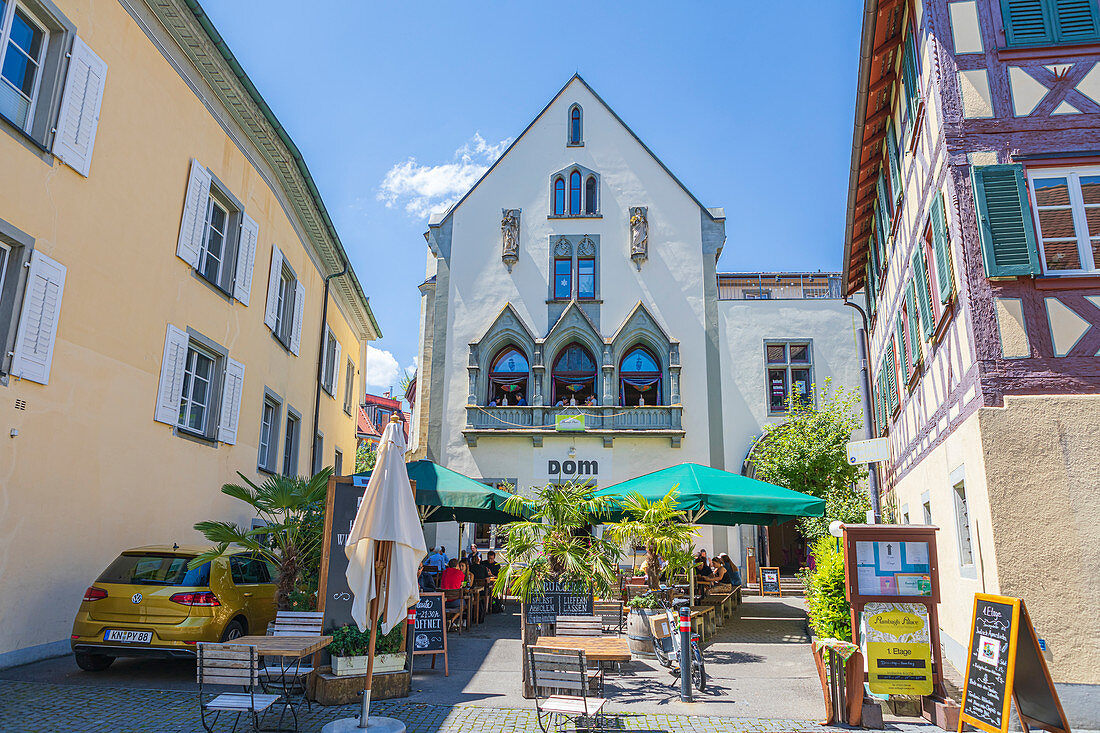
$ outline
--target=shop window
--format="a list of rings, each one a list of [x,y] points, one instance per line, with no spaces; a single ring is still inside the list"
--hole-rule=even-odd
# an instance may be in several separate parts
[[[662,389],[662,375],[659,362],[648,349],[638,346],[628,351],[620,364],[620,406],[642,406],[663,404]]]
[[[791,406],[792,396],[797,404],[812,404],[812,356],[810,343],[801,341],[767,341],[765,345],[767,385],[767,401],[769,414],[785,414]]]

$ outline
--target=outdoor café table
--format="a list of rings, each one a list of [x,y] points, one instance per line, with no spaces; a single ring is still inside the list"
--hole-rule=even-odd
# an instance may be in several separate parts
[[[294,659],[295,663],[287,665],[280,664],[280,675],[269,678],[279,689],[284,698],[284,708],[280,718],[280,730],[283,716],[289,708],[294,715],[295,725],[297,731],[297,711],[305,700],[307,689],[306,683],[302,681],[300,694],[292,695],[294,679],[303,659],[325,648],[332,640],[332,636],[322,635],[286,636],[263,636],[253,635],[236,638],[232,643],[247,645],[256,647],[258,656],[274,656]]]
[[[598,637],[560,636],[540,636],[532,648],[537,649],[555,649],[584,651],[588,661],[607,662],[628,662],[632,658],[626,638],[606,635]]]

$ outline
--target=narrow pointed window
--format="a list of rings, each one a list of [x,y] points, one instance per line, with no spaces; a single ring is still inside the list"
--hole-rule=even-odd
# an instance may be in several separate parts
[[[597,186],[595,176],[589,176],[586,181],[585,186],[585,214],[594,215],[597,211]]]
[[[570,214],[577,215],[582,213],[581,202],[582,204],[582,194],[581,175],[579,171],[573,171],[570,175]]]
[[[554,215],[561,216],[565,214],[566,199],[565,186],[565,179],[559,176],[554,180],[553,209]]]
[[[575,105],[570,109],[569,130],[569,143],[572,145],[582,145],[582,123],[581,110],[579,106]]]
[[[644,347],[636,346],[627,353],[620,365],[620,406],[662,405],[661,372],[657,359]]]

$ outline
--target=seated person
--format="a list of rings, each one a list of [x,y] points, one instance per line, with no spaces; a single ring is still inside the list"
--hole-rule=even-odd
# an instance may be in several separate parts
[[[496,553],[493,551],[488,551],[486,559],[485,566],[488,570],[491,577],[496,577],[500,571],[500,565],[496,561]]]
[[[555,404],[554,406],[557,407],[564,407],[565,403],[563,399],[559,398]]]
[[[497,407],[497,402],[495,398],[491,400],[490,401],[487,406],[493,407]]]
[[[711,567],[711,575],[709,579],[715,584],[728,582],[726,579],[726,570],[720,558],[716,557],[711,559],[710,563]]]
[[[705,550],[699,550],[695,557],[695,572],[697,577],[708,578],[711,574],[711,568],[707,558]]]
[[[524,397],[522,393],[517,393],[517,403],[516,401],[517,406],[527,406],[527,402]]]
[[[478,555],[472,555],[470,558],[469,573],[475,581],[482,580],[487,580],[490,576],[488,568],[482,563],[481,563]]]
[[[443,572],[440,582],[440,587],[444,590],[456,590],[461,588],[465,580],[465,574],[463,570],[459,568],[460,561],[457,559],[451,559],[448,563],[446,568]]]
[[[458,568],[463,574],[463,582],[461,587],[470,587],[472,584],[472,579],[473,577],[470,573],[468,564],[466,560],[458,560]]]
[[[418,566],[417,573],[418,586],[420,591],[426,593],[437,592],[435,580],[431,572],[432,567],[425,561],[422,565]],[[427,569],[429,572],[423,572]]]
[[[425,562],[435,568],[436,572],[441,572],[446,566],[446,558],[442,551],[442,547],[437,550],[433,549]]]
[[[728,554],[722,552],[719,556],[727,572],[726,576],[727,582],[734,586],[738,586],[742,584],[742,580],[738,568],[732,561]]]

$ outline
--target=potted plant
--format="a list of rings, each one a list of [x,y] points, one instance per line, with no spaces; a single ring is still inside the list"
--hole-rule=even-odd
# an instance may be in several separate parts
[[[607,525],[605,536],[613,542],[620,543],[630,542],[645,547],[646,559],[643,564],[646,583],[652,590],[659,586],[660,557],[668,558],[675,551],[689,545],[697,535],[695,527],[685,523],[686,512],[678,509],[678,485],[674,485],[661,500],[651,501],[636,493],[622,498],[618,503],[623,515],[622,520]]]
[[[356,625],[350,624],[335,630],[332,635],[333,639],[327,648],[332,657],[332,671],[335,676],[363,675],[367,673],[370,630],[360,631]],[[373,673],[378,674],[398,671],[404,668],[406,658],[402,633],[403,623],[398,623],[389,633],[376,637]]]

